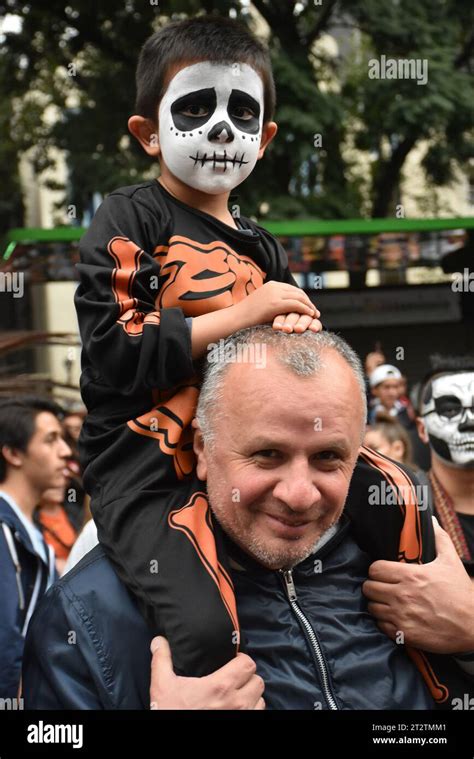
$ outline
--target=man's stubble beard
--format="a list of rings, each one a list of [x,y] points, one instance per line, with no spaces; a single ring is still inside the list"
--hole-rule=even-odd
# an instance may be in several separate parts
[[[344,509],[341,509],[335,518],[323,529],[318,537],[310,545],[303,546],[301,540],[288,541],[289,545],[278,548],[272,548],[268,546],[268,539],[260,538],[251,531],[245,528],[240,532],[238,528],[241,524],[238,519],[229,518],[225,508],[221,508],[222,499],[219,492],[220,488],[209,487],[209,479],[208,477],[207,489],[210,507],[214,518],[218,521],[224,532],[243,550],[265,567],[272,570],[283,569],[289,569],[300,563],[313,554],[322,537],[338,522]],[[236,509],[240,505],[238,503],[232,504]]]

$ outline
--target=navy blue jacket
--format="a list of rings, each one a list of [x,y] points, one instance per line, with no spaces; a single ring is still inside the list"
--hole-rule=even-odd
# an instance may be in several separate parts
[[[24,525],[4,498],[0,497],[0,698],[16,698],[19,690],[24,639],[25,626],[39,600],[45,591],[50,571],[55,572],[51,561],[49,568],[36,552]]]
[[[245,650],[254,659],[266,685],[264,696],[269,709],[430,709],[434,705],[423,679],[401,646],[395,644],[379,631],[372,617],[368,614],[361,588],[371,560],[358,546],[352,537],[349,520],[344,516],[338,533],[316,553],[295,567],[290,578],[277,571],[267,570],[240,550],[226,537]],[[90,552],[66,575],[49,590],[35,613],[27,635],[23,674],[25,709],[149,709],[150,659],[149,646],[152,636],[132,596],[120,580],[99,545]]]

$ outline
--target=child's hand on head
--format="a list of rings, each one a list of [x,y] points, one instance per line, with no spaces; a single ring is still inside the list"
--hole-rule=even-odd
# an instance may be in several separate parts
[[[284,313],[284,321],[291,316],[296,317],[295,322],[299,322],[300,317],[306,317],[300,321],[304,327],[301,331],[307,329],[310,323],[317,320],[320,314],[305,292],[301,289],[293,285],[275,281],[269,281],[258,288],[241,301],[233,306],[234,314],[234,322],[235,330],[270,322]]]
[[[289,313],[276,316],[273,322],[273,329],[289,333],[301,333],[309,329],[310,330],[316,333],[322,330],[322,324],[318,318],[313,318],[313,317],[296,313]],[[316,309],[317,317],[321,313]]]

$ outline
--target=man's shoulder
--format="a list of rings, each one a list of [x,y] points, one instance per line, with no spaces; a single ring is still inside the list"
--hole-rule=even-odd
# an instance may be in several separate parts
[[[143,708],[146,703],[150,661],[150,641],[152,637],[134,599],[119,578],[99,544],[82,558],[80,562],[53,584],[41,600],[31,619],[25,642],[23,674],[27,708]]]
[[[59,579],[55,584],[57,588],[82,597],[87,597],[90,593],[95,602],[99,600],[106,603],[108,599],[107,593],[113,591],[113,595],[128,596],[133,603],[133,600],[115,571],[112,564],[106,555],[101,545],[97,544],[87,553],[82,557],[80,561]]]
[[[61,605],[67,615],[73,614],[80,617],[84,622],[93,618],[96,624],[100,624],[101,616],[106,615],[109,621],[119,616],[124,623],[127,619],[135,625],[142,619],[135,600],[118,576],[111,563],[99,543],[85,555],[74,567],[51,586],[40,605],[45,607],[50,604]]]

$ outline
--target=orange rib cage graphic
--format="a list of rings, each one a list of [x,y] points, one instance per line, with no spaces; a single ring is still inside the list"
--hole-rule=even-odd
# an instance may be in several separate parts
[[[225,607],[231,619],[234,631],[238,632],[237,641],[240,641],[240,629],[238,620],[236,602],[233,583],[228,573],[218,560],[216,546],[212,524],[211,513],[207,496],[205,492],[196,492],[184,507],[173,511],[169,514],[168,521],[170,527],[183,532],[193,545],[206,570],[214,581],[218,589]],[[238,653],[238,642],[235,649]]]
[[[160,325],[160,315],[158,311],[147,313],[137,309],[137,299],[132,296],[132,289],[143,251],[135,243],[124,237],[115,237],[110,240],[107,248],[108,252],[114,259],[117,265],[112,274],[112,287],[115,299],[120,307],[120,313],[117,321],[123,328],[126,333],[132,335],[141,335],[145,324]]]
[[[193,436],[192,428],[190,426],[195,413],[198,396],[198,388],[194,385],[189,385],[181,388],[167,400],[160,403],[145,414],[127,423],[128,427],[136,433],[153,438],[157,441],[160,451],[165,454],[173,456],[175,469],[178,478],[182,479],[193,471],[195,459],[192,446]]]
[[[434,701],[437,703],[443,703],[449,696],[449,691],[446,686],[445,686],[439,682],[434,671],[424,653],[407,645],[406,650],[422,675],[429,689]]]
[[[414,563],[422,563],[422,541],[420,516],[416,494],[413,484],[404,471],[394,462],[373,450],[362,446],[360,450],[360,455],[368,464],[381,473],[393,490],[394,494],[397,498],[397,503],[404,517],[404,521],[400,537],[399,552],[399,561]],[[403,494],[403,499],[400,493],[399,488]]]
[[[156,308],[181,307],[186,316],[195,316],[228,307],[240,301],[263,284],[266,275],[250,257],[236,253],[230,246],[220,240],[204,244],[182,236],[172,236],[168,246],[157,246],[153,255],[160,261],[160,274],[165,280],[159,291],[156,303]]]

